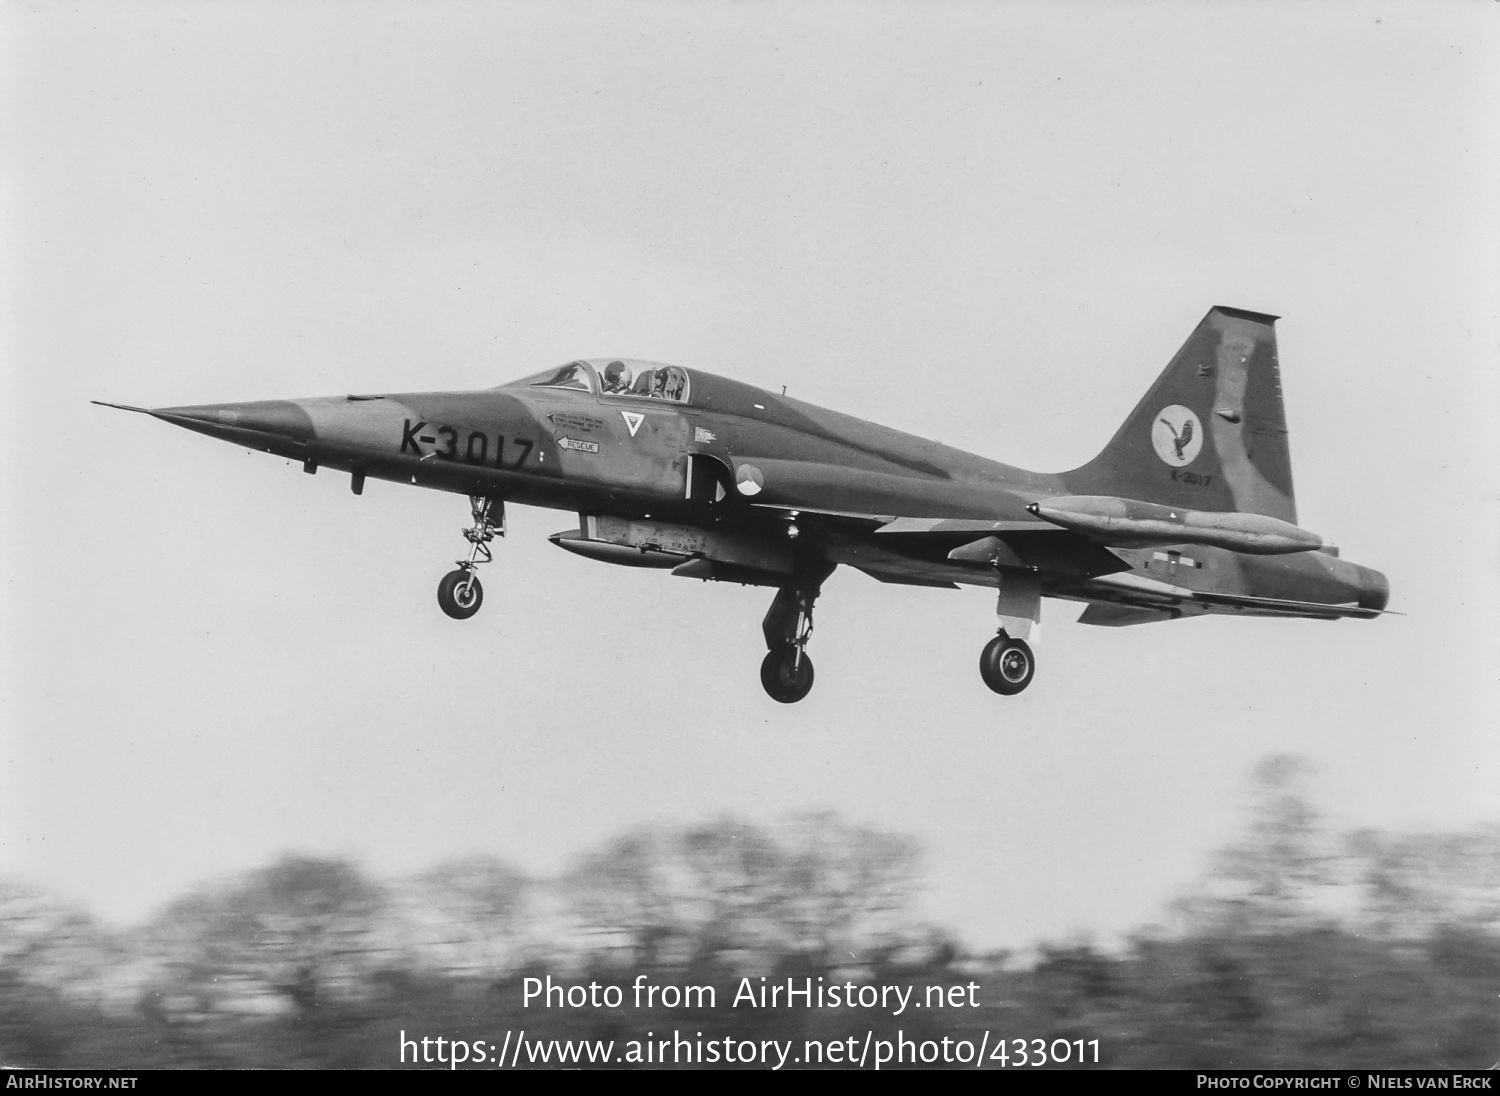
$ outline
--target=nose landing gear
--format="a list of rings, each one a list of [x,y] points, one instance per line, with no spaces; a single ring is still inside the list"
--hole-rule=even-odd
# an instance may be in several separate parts
[[[476,573],[478,564],[492,562],[493,556],[488,545],[494,538],[505,534],[504,501],[477,496],[470,496],[471,512],[474,525],[461,531],[471,545],[467,559],[456,561],[459,568],[442,577],[437,592],[438,602],[444,613],[454,619],[468,619],[478,612],[483,600],[483,590]]]
[[[440,582],[438,589],[438,599],[440,607],[450,617],[461,620],[473,616],[481,607],[483,599],[483,590],[478,578],[468,571],[460,569],[446,574]]]

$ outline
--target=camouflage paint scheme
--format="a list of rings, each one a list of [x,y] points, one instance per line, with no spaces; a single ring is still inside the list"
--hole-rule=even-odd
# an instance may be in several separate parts
[[[1100,455],[1076,470],[1056,474],[1026,471],[712,374],[627,359],[592,359],[572,364],[572,387],[549,384],[546,374],[483,391],[367,395],[166,408],[148,414],[213,437],[354,475],[356,491],[369,476],[482,498],[579,512],[579,528],[553,537],[561,547],[611,562],[667,567],[684,576],[776,586],[783,591],[766,622],[768,647],[794,642],[785,605],[801,590],[807,613],[827,573],[842,563],[886,582],[945,587],[975,585],[999,588],[1001,624],[1025,638],[1042,596],[1086,602],[1083,623],[1116,626],[1208,613],[1334,618],[1379,616],[1389,591],[1383,575],[1340,559],[1335,549],[1246,551],[1170,537],[1162,523],[1198,522],[1223,543],[1250,543],[1238,529],[1261,525],[1291,532],[1296,543],[1322,545],[1316,535],[1298,529],[1273,317],[1219,306],[1211,309]],[[687,378],[674,399],[603,391],[602,377],[613,361],[635,375]]]

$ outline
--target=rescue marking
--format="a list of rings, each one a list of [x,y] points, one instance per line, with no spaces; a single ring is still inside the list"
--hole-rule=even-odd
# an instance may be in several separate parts
[[[598,442],[581,440],[563,436],[557,440],[560,448],[593,454],[600,453],[600,446]]]
[[[717,440],[715,434],[711,431],[701,427],[695,427],[695,443],[711,443]]]

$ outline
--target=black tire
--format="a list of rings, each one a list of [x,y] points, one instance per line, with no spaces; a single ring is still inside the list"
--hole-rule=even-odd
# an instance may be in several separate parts
[[[455,619],[462,620],[470,618],[480,609],[483,599],[483,590],[478,578],[460,569],[451,572],[444,576],[438,587],[438,602],[444,613]]]
[[[1024,690],[1031,682],[1035,669],[1035,658],[1031,649],[1026,642],[1001,633],[987,644],[980,657],[980,672],[987,686],[996,693],[1003,695],[1015,695]]]
[[[800,701],[810,692],[814,681],[814,669],[810,658],[804,650],[798,662],[796,648],[791,645],[781,645],[769,651],[762,663],[760,673],[762,685],[769,696],[780,703],[788,704]]]

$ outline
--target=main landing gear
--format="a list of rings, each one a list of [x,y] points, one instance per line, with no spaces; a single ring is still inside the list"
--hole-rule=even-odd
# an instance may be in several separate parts
[[[1035,658],[1029,645],[1023,640],[1011,637],[1002,629],[984,648],[980,657],[980,673],[987,686],[1000,695],[1013,695],[1022,691],[1030,684],[1035,668]]]
[[[468,619],[478,612],[483,600],[483,590],[476,573],[478,564],[492,562],[493,557],[488,545],[494,538],[505,534],[504,501],[471,495],[470,500],[474,525],[461,531],[472,546],[467,559],[456,561],[459,568],[442,577],[437,592],[438,602],[444,613],[455,619]]]
[[[1027,640],[1032,637],[1040,619],[1041,584],[1034,573],[997,569],[999,591],[997,605],[1000,627],[997,634],[984,648],[980,657],[980,674],[986,685],[996,693],[1008,696],[1018,694],[1030,684],[1035,672],[1035,657]]]
[[[780,588],[763,622],[763,633],[769,650],[760,668],[761,682],[768,695],[779,703],[789,704],[802,700],[810,691],[814,681],[813,664],[805,649],[813,628],[812,611],[823,580],[832,571],[831,566],[813,581]]]

